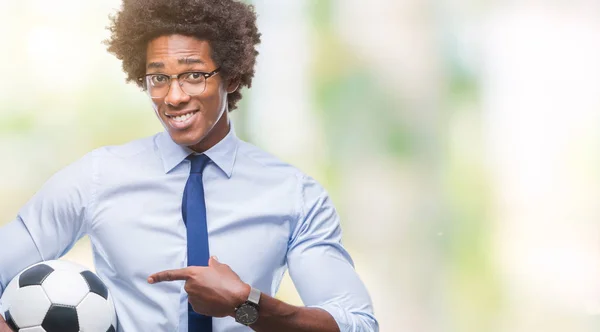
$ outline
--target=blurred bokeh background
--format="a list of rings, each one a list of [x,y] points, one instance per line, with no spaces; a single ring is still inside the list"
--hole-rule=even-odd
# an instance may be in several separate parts
[[[240,108],[233,113],[239,135],[315,177],[328,189],[343,219],[344,242],[354,258],[357,270],[370,290],[382,331],[467,332],[600,331],[600,2],[594,0],[516,1],[435,0],[254,0],[263,37],[253,89],[246,91]],[[119,62],[105,51],[108,18],[120,5],[120,0],[0,0],[0,225],[13,219],[18,210],[51,174],[98,146],[127,142],[162,130],[145,95],[136,86],[126,85]],[[88,240],[84,238],[65,258],[93,267]],[[290,280],[286,278],[277,296],[296,305],[301,303]]]

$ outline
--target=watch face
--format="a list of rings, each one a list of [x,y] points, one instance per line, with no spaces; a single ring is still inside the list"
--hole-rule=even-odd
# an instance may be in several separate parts
[[[236,311],[236,321],[240,323],[245,325],[249,325],[254,323],[257,321],[258,317],[258,312],[257,308],[249,304],[245,303],[240,306]]]

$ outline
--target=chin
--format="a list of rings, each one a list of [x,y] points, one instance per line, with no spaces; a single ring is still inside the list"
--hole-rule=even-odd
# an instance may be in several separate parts
[[[199,143],[204,139],[206,135],[204,134],[195,132],[185,133],[169,131],[169,133],[173,141],[177,144],[183,146],[187,146],[187,147],[195,145]]]
[[[202,141],[202,137],[198,135],[182,135],[179,133],[175,133],[169,132],[170,135],[172,140],[179,145],[186,146],[196,145]]]

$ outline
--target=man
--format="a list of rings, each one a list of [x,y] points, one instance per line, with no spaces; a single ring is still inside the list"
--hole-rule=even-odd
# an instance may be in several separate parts
[[[120,146],[97,149],[54,175],[19,212],[16,219],[0,230],[0,293],[17,273],[30,264],[62,257],[83,234],[91,238],[97,272],[114,296],[119,323],[118,331],[349,331],[379,331],[369,296],[353,267],[351,258],[342,245],[339,218],[325,190],[310,177],[236,137],[228,115],[241,98],[240,87],[251,87],[260,36],[253,7],[234,0],[125,0],[120,12],[112,20],[108,50],[121,60],[129,81],[134,81],[149,94],[157,116],[165,128],[163,133]],[[306,307],[296,307],[273,298],[287,267]],[[2,319],[0,331],[11,331]]]

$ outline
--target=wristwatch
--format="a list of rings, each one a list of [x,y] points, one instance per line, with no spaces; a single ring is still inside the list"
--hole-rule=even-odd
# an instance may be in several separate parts
[[[253,324],[258,320],[259,307],[259,303],[261,291],[252,287],[248,298],[245,302],[235,309],[235,320],[239,323],[247,326]]]

